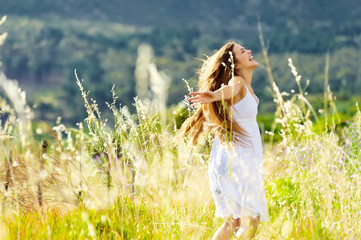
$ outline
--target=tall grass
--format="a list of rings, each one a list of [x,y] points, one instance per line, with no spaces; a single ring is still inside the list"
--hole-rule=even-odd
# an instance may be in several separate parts
[[[80,79],[76,78],[88,117],[75,128],[66,126],[59,120],[54,127],[39,125],[34,129],[33,115],[26,102],[25,94],[14,81],[8,80],[3,73],[0,77],[0,84],[3,94],[0,101],[1,117],[0,133],[1,179],[8,184],[8,189],[2,188],[2,216],[0,226],[0,234],[11,239],[209,239],[223,220],[214,218],[214,203],[208,187],[207,165],[212,137],[207,137],[199,146],[193,146],[184,141],[175,148],[173,141],[177,122],[187,111],[183,105],[164,110],[166,94],[164,88],[154,92],[154,98],[147,100],[135,99],[136,114],[131,114],[126,106],[119,106],[113,89],[113,102],[108,105],[113,114],[114,125],[110,126],[99,110],[96,102],[84,88]],[[361,194],[359,188],[361,182],[359,150],[361,146],[361,114],[359,110],[351,121],[342,123],[333,109],[333,98],[328,91],[326,104],[329,108],[326,116],[320,111],[314,110],[307,100],[305,89],[308,83],[303,83],[290,59],[289,64],[299,88],[298,92],[291,93],[281,92],[274,81],[273,85],[275,100],[278,107],[274,128],[269,130],[267,134],[281,136],[282,141],[265,143],[264,150],[264,166],[266,193],[271,221],[260,225],[255,239],[337,239],[342,238],[357,239],[361,237]],[[46,153],[42,153],[38,135],[48,133],[48,147]],[[161,85],[163,79],[154,66],[149,68],[154,79],[151,83]],[[39,207],[38,182],[42,185],[43,204]],[[325,120],[321,130],[317,125],[321,118]],[[45,160],[42,167],[40,159]]]

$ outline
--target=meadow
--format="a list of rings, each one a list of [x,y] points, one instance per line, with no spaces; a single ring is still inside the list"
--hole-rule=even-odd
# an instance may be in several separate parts
[[[4,93],[0,100],[1,123],[0,128],[0,177],[5,186],[1,188],[2,200],[0,230],[1,237],[5,239],[209,239],[223,220],[214,218],[214,202],[208,187],[208,175],[207,168],[212,136],[204,136],[204,141],[195,147],[185,140],[176,146],[173,139],[182,120],[193,111],[185,102],[167,109],[165,104],[166,88],[162,88],[162,75],[154,73],[153,90],[157,92],[152,99],[135,99],[136,114],[131,114],[127,106],[118,105],[114,88],[112,89],[113,101],[107,104],[113,116],[110,122],[101,115],[96,100],[92,99],[75,72],[76,81],[80,90],[79,101],[83,98],[87,118],[73,127],[62,124],[60,117],[55,124],[34,121],[32,110],[26,103],[26,94],[15,81],[7,79],[4,74],[0,74],[0,87]],[[255,239],[359,239],[361,235],[361,192],[359,188],[361,181],[361,166],[359,152],[361,145],[361,113],[356,103],[357,113],[347,121],[341,119],[335,106],[335,99],[327,86],[326,76],[323,109],[314,109],[307,99],[306,89],[309,83],[302,80],[290,58],[289,66],[298,87],[289,93],[279,89],[275,82],[271,82],[277,108],[272,128],[264,132],[264,172],[267,202],[270,216],[270,222],[261,223]]]

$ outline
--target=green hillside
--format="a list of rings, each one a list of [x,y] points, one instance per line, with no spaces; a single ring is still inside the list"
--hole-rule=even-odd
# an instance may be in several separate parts
[[[0,30],[8,32],[6,43],[0,48],[0,57],[3,63],[2,68],[9,78],[17,79],[27,91],[30,102],[37,106],[39,119],[54,121],[58,115],[62,115],[65,121],[74,122],[81,121],[85,115],[79,114],[83,108],[74,80],[74,68],[85,81],[86,87],[104,110],[106,101],[111,102],[110,89],[114,83],[121,104],[131,106],[136,93],[134,75],[138,46],[142,43],[147,43],[154,48],[154,60],[159,70],[163,71],[173,80],[169,89],[168,105],[179,103],[187,91],[181,78],[189,79],[195,87],[195,71],[200,65],[198,58],[204,58],[204,54],[210,54],[228,39],[235,39],[253,51],[261,65],[255,75],[254,85],[257,93],[266,103],[271,97],[266,73],[263,67],[257,28],[257,23],[261,21],[275,77],[282,89],[290,90],[296,86],[287,65],[287,58],[292,57],[304,80],[309,79],[312,83],[308,88],[309,94],[319,94],[323,92],[325,54],[330,51],[330,81],[331,89],[347,100],[350,96],[358,94],[357,87],[361,86],[360,60],[361,30],[361,20],[358,16],[359,4],[355,1],[342,2],[338,1],[304,1],[296,3],[289,1],[229,1],[224,3],[217,1],[124,1],[48,1],[35,0],[31,1],[3,1],[0,11],[0,15],[8,15],[8,19]],[[272,103],[263,105],[261,112],[272,112]]]

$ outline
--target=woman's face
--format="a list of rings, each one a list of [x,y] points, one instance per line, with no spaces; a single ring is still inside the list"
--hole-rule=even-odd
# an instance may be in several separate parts
[[[255,60],[253,58],[251,50],[248,50],[246,49],[242,46],[238,44],[235,44],[232,51],[234,56],[234,62],[236,69],[237,67],[243,69],[249,68],[253,69],[257,67],[258,66],[258,62]]]

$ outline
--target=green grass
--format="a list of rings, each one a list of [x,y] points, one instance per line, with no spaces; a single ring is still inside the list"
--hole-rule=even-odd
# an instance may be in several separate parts
[[[117,198],[113,204],[107,208],[95,210],[86,208],[81,206],[71,210],[52,208],[45,211],[35,210],[28,211],[22,210],[12,213],[3,218],[8,234],[9,239],[48,239],[52,238],[59,239],[88,239],[92,238],[101,239],[185,239],[191,236],[200,239],[204,239],[211,234],[215,224],[212,211],[211,200],[208,195],[208,204],[196,206],[190,206],[190,204],[182,200],[174,201],[170,202],[168,196],[166,200],[155,201],[150,197],[141,197],[137,196],[132,199],[128,194],[121,197]]]

